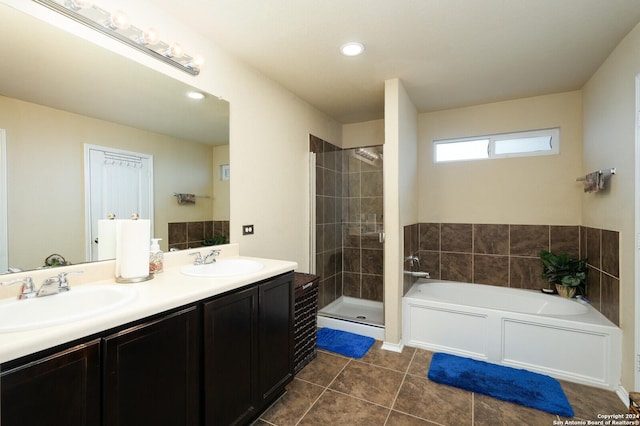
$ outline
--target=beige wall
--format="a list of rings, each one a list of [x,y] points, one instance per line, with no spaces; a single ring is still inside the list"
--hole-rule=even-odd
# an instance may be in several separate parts
[[[417,112],[399,79],[385,81],[385,135],[384,158],[384,207],[385,247],[384,273],[385,281],[384,297],[385,309],[385,344],[400,344],[402,336],[403,257],[403,226],[418,222],[416,198],[417,182],[417,159],[414,154],[417,149]]]
[[[580,223],[582,187],[575,179],[582,174],[582,136],[581,91],[570,92],[423,114],[419,116],[419,214],[421,222],[493,223],[575,225]],[[561,140],[560,155],[496,159],[492,160],[434,164],[432,157],[432,143],[433,139],[452,138],[546,128],[561,127]]]
[[[635,80],[640,70],[640,27],[636,26],[614,51],[584,87],[584,170],[589,171],[616,166],[617,174],[608,181],[609,188],[604,192],[596,194],[584,194],[581,199],[583,206],[582,225],[620,231],[620,326],[623,331],[623,363],[622,378],[624,387],[629,391],[636,390],[634,386],[635,280],[635,216],[634,212],[636,160],[635,137],[636,93]]]
[[[155,234],[166,249],[168,221],[211,220],[212,199],[198,198],[195,206],[179,206],[172,194],[176,192],[187,192],[203,195],[212,195],[212,147],[95,119],[5,97],[0,97],[0,128],[6,129],[9,239],[9,265],[24,268],[42,266],[46,257],[54,252],[60,254],[73,263],[85,262],[84,179],[84,143],[150,154],[154,157],[154,188]]]
[[[358,123],[346,124],[342,126],[342,148],[344,149],[355,148],[365,146],[372,146],[383,145],[385,142],[385,120],[383,119]]]
[[[310,227],[309,200],[309,133],[336,145],[341,146],[341,129],[340,125],[274,84],[253,76],[247,76],[247,80],[237,98],[230,98],[231,114],[230,156],[232,169],[230,218],[231,222],[231,241],[240,243],[240,251],[243,255],[258,256],[298,261],[300,271],[309,271],[309,231]],[[241,236],[241,225],[254,224],[255,235]]]

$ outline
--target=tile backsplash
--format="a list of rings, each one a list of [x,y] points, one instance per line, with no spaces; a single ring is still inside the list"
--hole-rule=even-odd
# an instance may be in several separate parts
[[[168,245],[169,249],[175,248],[181,250],[189,248],[195,248],[204,246],[207,241],[217,237],[225,236],[228,243],[229,229],[229,221],[196,221],[192,222],[174,222],[168,224]]]
[[[420,260],[420,270],[429,272],[432,278],[528,289],[539,289],[548,287],[548,283],[541,277],[542,268],[539,256],[540,250],[548,250],[557,254],[568,253],[573,257],[587,257],[589,269],[587,288],[587,296],[595,307],[615,324],[619,324],[619,232],[578,226],[490,224],[420,223],[405,227],[405,257],[417,252]],[[413,281],[405,279],[403,292],[407,292]]]

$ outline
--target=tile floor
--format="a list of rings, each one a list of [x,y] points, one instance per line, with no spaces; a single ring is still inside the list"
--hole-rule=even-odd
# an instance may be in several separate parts
[[[405,347],[404,351],[400,354],[382,350],[380,340],[376,342],[363,359],[358,360],[323,351],[318,351],[318,357],[299,372],[282,397],[260,416],[254,426],[317,425],[327,426],[346,425],[385,425],[389,426],[408,425],[539,425],[544,426],[564,424],[566,419],[548,413],[501,401],[482,395],[435,383],[426,378],[432,353],[424,350]],[[627,409],[615,393],[567,382],[560,382],[575,412],[575,420],[598,420],[598,414],[626,413]],[[588,424],[584,421],[572,424]]]

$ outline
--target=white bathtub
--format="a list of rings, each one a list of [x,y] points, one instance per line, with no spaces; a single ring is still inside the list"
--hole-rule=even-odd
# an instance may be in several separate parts
[[[403,339],[406,345],[434,351],[441,351],[550,375],[556,378],[612,390],[618,390],[621,377],[621,330],[587,303],[534,291],[447,281],[420,279],[403,298]]]

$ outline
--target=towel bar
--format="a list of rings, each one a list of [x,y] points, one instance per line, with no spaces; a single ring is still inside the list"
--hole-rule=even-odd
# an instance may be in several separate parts
[[[211,198],[211,196],[207,195],[195,195],[196,198]],[[173,193],[172,196],[177,196],[175,197],[182,195],[181,193]]]
[[[616,174],[616,168],[611,168],[609,169],[603,169],[596,171],[599,173],[605,176],[606,177],[611,175]],[[584,176],[576,178],[576,181],[584,181],[586,180],[586,176]]]

